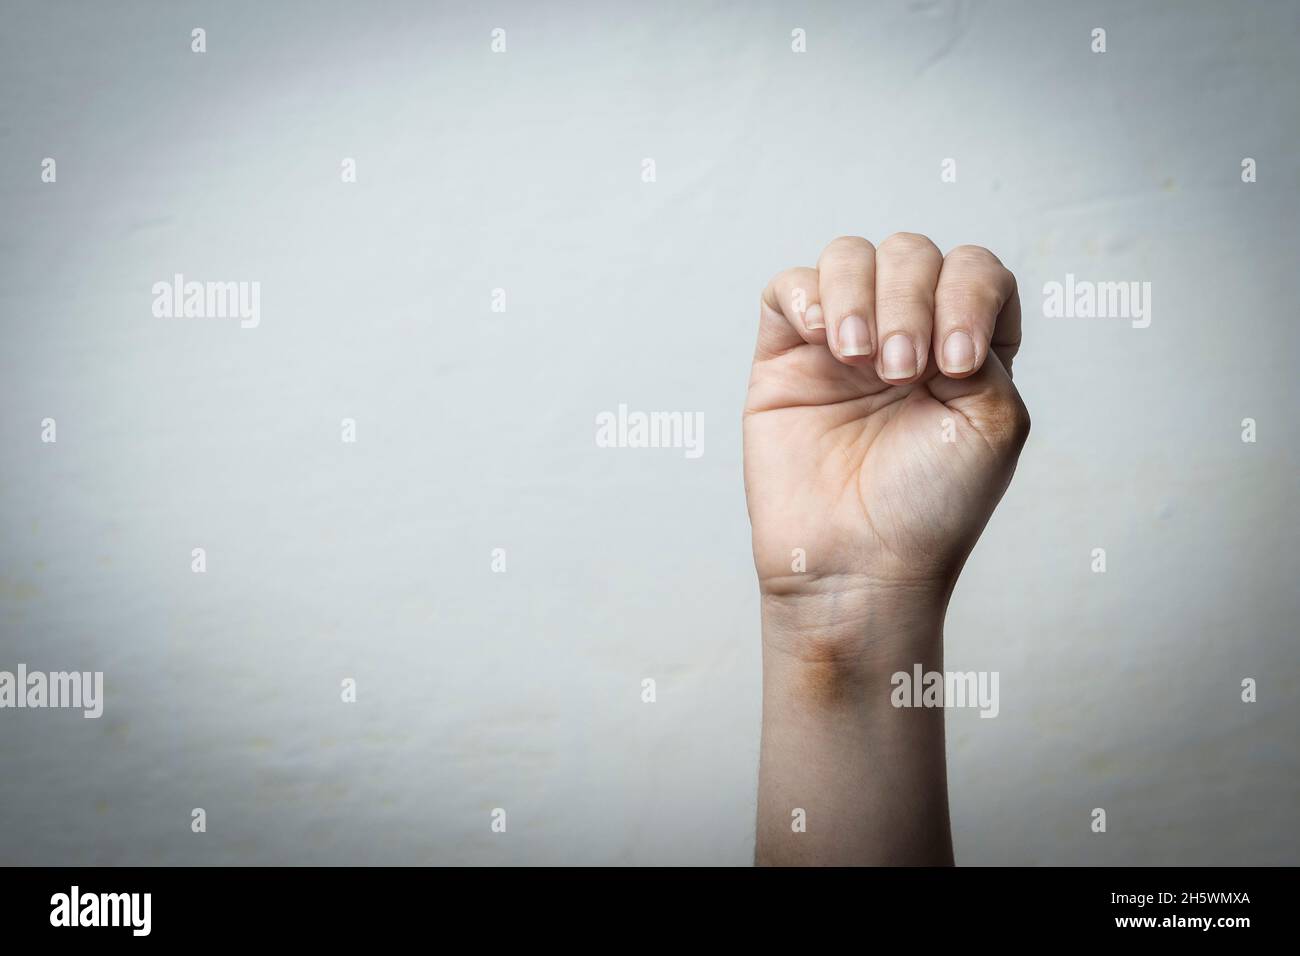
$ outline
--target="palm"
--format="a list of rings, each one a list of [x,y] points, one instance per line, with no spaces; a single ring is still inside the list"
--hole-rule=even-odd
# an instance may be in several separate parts
[[[889,568],[905,576],[917,569],[947,573],[961,563],[988,517],[1010,474],[998,433],[1001,416],[990,415],[988,377],[1005,373],[995,359],[972,378],[958,381],[938,376],[933,367],[916,383],[896,386],[880,380],[871,366],[841,364],[824,346],[806,343],[754,364],[745,416],[746,477],[760,578],[774,586],[791,573],[791,554],[797,547],[805,550],[808,574],[852,575],[864,568]]]

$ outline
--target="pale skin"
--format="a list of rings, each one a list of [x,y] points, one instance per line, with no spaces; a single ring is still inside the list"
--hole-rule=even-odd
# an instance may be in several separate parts
[[[962,245],[944,254],[925,236],[900,232],[879,243],[848,236],[830,242],[813,268],[791,268],[774,277],[762,294],[758,339],[744,413],[744,475],[761,596],[764,682],[756,857],[759,864],[952,864],[942,710],[893,707],[890,676],[920,663],[926,671],[943,669],[942,636],[948,600],[967,557],[1011,479],[1030,421],[1009,373],[1022,331],[1015,278],[989,250]]]

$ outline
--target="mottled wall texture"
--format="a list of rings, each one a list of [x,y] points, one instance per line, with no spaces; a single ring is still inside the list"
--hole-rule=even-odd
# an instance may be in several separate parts
[[[953,709],[946,719],[957,861],[972,864],[1297,863],[1300,783],[1297,557],[1297,221],[1300,216],[1300,6],[1287,3],[304,3],[5,3],[0,47],[0,670],[103,672],[102,716],[56,707],[0,709],[0,863],[746,864],[752,857],[760,688],[758,605],[741,477],[740,415],[763,282],[843,233],[878,239],[901,229],[992,248],[1020,278],[1026,326],[1016,379],[1035,422],[1016,480],[969,562],[947,619],[947,667],[1000,674],[998,717]],[[702,419],[698,449],[600,447],[595,420],[623,405]],[[1145,316],[1054,315],[1045,286],[1138,282]],[[188,282],[206,284],[187,315]]]

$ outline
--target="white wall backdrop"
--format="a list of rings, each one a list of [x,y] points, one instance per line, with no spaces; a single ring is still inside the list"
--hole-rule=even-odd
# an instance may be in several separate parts
[[[970,241],[995,250],[1020,278],[1027,323],[1016,377],[1035,422],[1016,480],[967,567],[947,621],[947,667],[1000,672],[1000,716],[949,713],[949,774],[957,860],[970,864],[1300,863],[1300,664],[1297,652],[1297,221],[1300,216],[1300,7],[1293,3],[60,3],[6,3],[0,24],[0,669],[104,671],[105,711],[97,721],[70,710],[0,710],[0,863],[748,863],[752,854],[760,688],[758,611],[740,469],[740,416],[762,284],[781,267],[810,263],[835,235],[923,231],[944,248]],[[596,447],[594,417],[619,406],[704,413],[704,454]],[[1043,317],[1041,288],[1064,278],[1152,283],[1152,323]],[[202,281],[260,282],[260,322],[154,317],[152,285],[176,274]],[[1092,808],[1108,810],[1108,833],[1090,832]],[[495,807],[508,810],[507,833],[490,832]],[[1243,678],[1258,680],[1258,702],[1241,701]],[[1257,160],[1258,182],[1241,181],[1244,157]],[[193,28],[206,29],[206,53],[191,52]]]

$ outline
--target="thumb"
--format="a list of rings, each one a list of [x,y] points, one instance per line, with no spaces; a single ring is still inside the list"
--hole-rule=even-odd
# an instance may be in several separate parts
[[[999,355],[994,350],[976,374],[962,379],[953,379],[938,374],[927,383],[933,396],[960,416],[999,456],[1018,455],[1028,436],[1031,424],[1029,413]]]

